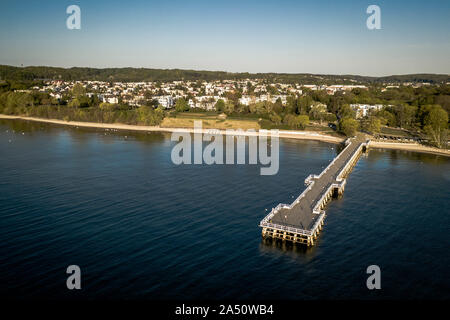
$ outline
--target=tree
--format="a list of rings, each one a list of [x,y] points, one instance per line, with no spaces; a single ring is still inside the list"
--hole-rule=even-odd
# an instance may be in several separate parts
[[[304,130],[309,123],[309,117],[305,115],[300,115],[296,116],[291,114],[286,114],[282,122],[292,128],[297,129],[299,128]]]
[[[274,104],[272,104],[272,102],[268,100],[262,102],[263,104],[263,111],[258,113],[263,113],[270,114],[273,110]]]
[[[280,114],[283,110],[283,106],[281,98],[280,99],[279,97],[273,105],[273,111],[278,114]],[[281,118],[280,119],[281,121]]]
[[[338,92],[334,95],[330,97],[330,101],[328,105],[329,111],[335,114],[337,114],[340,109],[345,102],[343,94],[340,92]]]
[[[439,94],[435,99],[435,103],[441,105],[443,109],[449,113],[450,111],[450,95]]]
[[[90,106],[91,101],[89,97],[85,95],[81,95],[83,96],[78,96],[78,98],[76,98],[79,102],[80,105],[78,106],[81,108],[85,108]]]
[[[144,94],[144,98],[147,100],[151,100],[152,98],[152,94],[149,90],[145,90]]]
[[[323,115],[323,119],[328,122],[332,122],[332,123],[336,121],[337,119],[335,114],[328,112]]]
[[[234,112],[235,108],[235,106],[233,102],[231,101],[227,101],[225,104],[224,110],[222,111],[228,115],[232,114]]]
[[[396,118],[394,114],[389,111],[385,109],[382,110],[376,113],[377,118],[380,120],[383,125],[387,125],[391,127],[394,127],[396,124]]]
[[[439,105],[435,105],[428,114],[425,118],[425,125],[424,129],[430,137],[433,144],[439,148],[446,147],[447,143],[448,123],[448,115],[446,111]]]
[[[98,106],[100,103],[100,101],[98,95],[94,94],[95,95],[92,95],[89,102],[89,106],[94,107]]]
[[[322,122],[327,111],[327,107],[325,104],[319,103],[314,103],[311,107],[311,109],[309,113],[310,117],[314,120],[318,120],[321,122]]]
[[[288,113],[295,113],[296,107],[296,101],[295,96],[289,95],[287,98],[287,104],[286,102],[285,112]]]
[[[304,130],[309,123],[309,117],[306,115],[299,115],[298,117],[297,115],[298,127],[303,130]]]
[[[303,115],[305,115],[309,113],[310,107],[313,102],[312,98],[311,97],[307,95],[308,96],[304,96],[297,99],[297,113]]]
[[[189,110],[189,106],[185,99],[184,98],[180,98],[176,101],[175,108],[177,112],[183,112]]]
[[[242,96],[242,95],[239,91],[235,90],[233,92],[229,91],[225,93],[225,98],[226,96],[227,100],[231,100],[232,101],[236,104],[240,101],[239,100]]]
[[[286,114],[283,119],[283,123],[287,125],[292,128],[295,128],[296,124],[296,116],[292,114]]]
[[[247,82],[246,86],[247,88],[247,94],[251,94],[253,93],[255,88],[251,83],[252,82]]]
[[[235,106],[235,112],[237,112],[242,114],[249,113],[249,107],[246,105],[243,104],[239,104]]]
[[[164,117],[164,113],[161,108],[154,109],[151,107],[145,106],[141,106],[136,110],[138,118],[137,120],[139,124],[148,125],[159,125]]]
[[[416,107],[408,105],[408,104],[403,103],[399,105],[395,108],[396,113],[397,123],[401,128],[407,127],[411,127],[411,126],[414,122],[417,109]]]
[[[79,83],[76,83],[72,89],[72,94],[76,97],[78,97],[86,94],[86,91],[84,87]]]
[[[372,116],[368,121],[366,130],[370,133],[372,134],[379,133],[381,130],[381,123],[380,119],[377,118]]]
[[[270,120],[276,125],[282,124],[281,123],[281,118],[278,114],[274,113],[270,115]]]
[[[33,97],[29,94],[27,93],[23,93],[25,94],[19,94],[17,100],[17,107],[22,108],[23,108],[34,105],[34,101]]]
[[[355,118],[356,116],[356,112],[353,110],[351,108],[348,104],[343,104],[338,111],[338,118],[342,119],[343,118]]]
[[[217,103],[216,101],[215,107],[216,111],[221,112],[223,112],[225,108],[225,103],[223,99],[218,99]]]
[[[74,108],[79,108],[80,106],[80,102],[77,98],[73,98],[75,99],[72,99],[68,105],[69,107]]]
[[[358,122],[354,119],[350,118],[342,118],[339,122],[339,130],[344,134],[349,137],[355,135],[357,131],[359,126]]]
[[[323,104],[326,105],[328,104],[330,100],[330,96],[326,93],[326,90],[316,90],[312,92],[311,95],[313,99],[314,100]]]
[[[273,85],[268,85],[266,88],[267,92],[271,95],[278,95],[279,93],[279,92],[276,87],[272,86]]]

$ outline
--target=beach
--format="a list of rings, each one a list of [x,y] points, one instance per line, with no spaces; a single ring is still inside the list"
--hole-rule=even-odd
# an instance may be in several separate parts
[[[135,131],[158,132],[185,132],[194,133],[194,128],[167,128],[156,126],[133,125],[112,123],[100,123],[90,122],[68,121],[53,119],[46,119],[33,117],[4,115],[0,114],[0,119],[15,119],[41,122],[79,127],[102,128],[106,129],[129,130]],[[341,143],[346,139],[331,136],[309,131],[287,131],[279,130],[279,137],[282,138],[301,139],[322,141],[332,143]],[[226,134],[231,134],[225,130],[213,129],[202,129],[195,132],[204,134],[213,132],[228,135]],[[243,131],[238,135],[252,136],[257,136],[261,134],[260,132]],[[237,135],[235,131],[232,135]],[[270,137],[270,130],[268,134]]]
[[[61,125],[66,125],[80,127],[98,128],[124,130],[155,132],[185,132],[194,133],[194,128],[167,128],[156,126],[130,125],[126,124],[108,123],[83,122],[79,121],[68,121],[53,119],[47,119],[32,117],[4,115],[0,113],[0,119],[17,119],[22,120],[42,122]],[[426,146],[415,143],[383,142],[378,141],[370,141],[370,148],[387,149],[392,149],[419,152],[446,156],[450,156],[450,150],[446,149],[440,149]],[[309,131],[293,131],[279,130],[279,137],[293,139],[314,140],[338,144],[343,142],[346,139]],[[223,134],[231,134],[225,130],[213,129],[202,129],[196,132],[204,134],[213,132]],[[240,135],[253,136],[258,136],[261,132],[253,132],[243,131]]]
[[[410,151],[425,153],[440,155],[446,156],[450,157],[450,150],[446,149],[440,149],[427,146],[415,143],[410,143],[390,142],[370,141],[369,146],[370,148],[387,149],[392,149]]]

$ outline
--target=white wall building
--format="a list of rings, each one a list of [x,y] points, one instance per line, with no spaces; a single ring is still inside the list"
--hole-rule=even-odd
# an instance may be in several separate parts
[[[362,118],[368,116],[370,111],[372,110],[377,111],[381,110],[384,106],[380,104],[375,105],[361,104],[350,104],[350,106],[355,112],[356,110],[356,118]]]
[[[166,109],[171,108],[173,107],[174,103],[173,98],[170,96],[158,96],[154,98],[157,99],[159,105]]]

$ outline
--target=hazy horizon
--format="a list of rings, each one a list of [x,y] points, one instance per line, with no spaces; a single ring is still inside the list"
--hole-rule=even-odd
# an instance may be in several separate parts
[[[209,2],[202,0],[188,2],[176,0],[159,2],[139,0],[125,3],[118,1],[50,1],[28,3],[10,2],[3,4],[0,14],[0,41],[2,49],[0,64],[18,66],[49,66],[62,67],[174,69],[257,73],[299,73],[331,75],[357,75],[374,77],[410,74],[450,74],[450,43],[448,36],[450,29],[450,2],[437,0],[425,1],[386,1],[344,0],[337,3],[329,0],[281,1],[221,1]],[[66,26],[67,15],[66,8],[74,3],[81,8],[81,30],[69,30]],[[381,30],[369,30],[366,25],[367,16],[366,9],[371,4],[377,4],[381,10]]]

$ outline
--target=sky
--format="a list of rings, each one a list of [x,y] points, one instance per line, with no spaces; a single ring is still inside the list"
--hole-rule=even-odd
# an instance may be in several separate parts
[[[274,1],[234,0],[176,0],[155,1],[51,0],[12,1],[0,0],[0,64],[20,66],[39,65],[66,67],[137,67],[171,69],[217,70],[233,72],[267,72],[333,74],[353,74],[373,76],[418,73],[450,73],[450,0],[409,1],[397,0],[382,1],[376,0],[278,0]],[[68,15],[65,8],[74,4],[81,8],[81,30],[70,30],[65,26]],[[377,4],[381,10],[381,30],[369,30],[366,25],[368,5]]]

